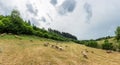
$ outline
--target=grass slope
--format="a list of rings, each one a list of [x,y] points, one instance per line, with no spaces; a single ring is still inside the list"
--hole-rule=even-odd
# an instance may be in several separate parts
[[[108,43],[112,43],[113,47],[119,46],[118,45],[118,43],[116,39],[114,38],[116,37],[111,37],[113,38],[106,39],[110,42]],[[100,47],[103,47],[101,45],[104,43],[105,39],[104,39],[97,41],[99,45],[100,43]]]
[[[120,53],[116,52],[110,53],[111,54],[106,53],[106,51],[99,49],[98,49],[87,47],[83,45],[76,44],[72,42],[61,42],[48,39],[35,37],[36,36],[25,36],[23,35],[19,37],[23,38],[21,40],[17,38],[16,39],[14,35],[5,35],[4,37],[0,37],[0,65],[119,65],[120,63]],[[49,47],[51,46],[47,47],[46,47],[42,44],[47,43],[48,43],[56,45],[54,44],[58,43],[58,45],[63,47],[65,49],[62,51]],[[88,54],[88,59],[84,58],[81,53],[81,51],[85,50],[86,48],[88,51],[87,56]],[[94,53],[91,53],[91,51],[94,51]],[[67,45],[69,47],[64,47]]]
[[[113,38],[106,39],[111,43],[117,43],[117,39],[116,41],[115,37],[111,37]],[[99,43],[100,44],[104,43],[105,39],[104,39],[97,41]]]

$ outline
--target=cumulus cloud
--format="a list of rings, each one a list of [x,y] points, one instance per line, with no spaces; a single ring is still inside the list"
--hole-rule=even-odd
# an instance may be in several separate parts
[[[87,15],[86,16],[86,22],[89,23],[89,22],[92,17],[93,13],[92,12],[92,8],[90,4],[86,2],[84,5],[84,9]]]
[[[73,12],[76,6],[76,1],[74,0],[66,0],[59,6],[58,11],[58,13],[62,15]]]
[[[51,0],[50,3],[55,6],[57,4],[57,0]]]
[[[33,8],[34,5],[32,4],[26,4],[27,10],[32,14],[37,15],[38,13],[38,8],[37,10],[34,6]]]

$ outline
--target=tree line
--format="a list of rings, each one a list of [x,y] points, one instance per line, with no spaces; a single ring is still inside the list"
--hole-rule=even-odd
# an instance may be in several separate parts
[[[0,33],[10,33],[19,35],[23,34],[24,36],[24,34],[27,35],[33,35],[46,38],[52,39],[60,41],[69,41],[73,39],[77,40],[77,37],[74,36],[69,33],[66,33],[64,32],[61,34],[62,33],[56,30],[51,30],[53,29],[47,30],[36,27],[33,23],[32,25],[30,21],[24,21],[20,16],[20,14],[18,10],[13,10],[10,15],[5,16],[1,15],[0,16]]]
[[[85,45],[86,46],[93,47],[94,48],[98,48],[102,49],[107,50],[119,51],[120,53],[120,26],[118,26],[115,31],[115,36],[114,37],[112,36],[102,37],[95,40],[91,39],[92,40],[74,40],[74,42]],[[97,42],[100,41],[104,41],[100,43]],[[111,39],[112,39],[112,40],[111,41]],[[111,42],[112,41],[114,42]]]
[[[50,28],[48,28],[48,31],[52,33],[55,33],[64,37],[72,39],[77,40],[77,37],[69,33],[65,32],[61,32],[57,30],[54,30]]]

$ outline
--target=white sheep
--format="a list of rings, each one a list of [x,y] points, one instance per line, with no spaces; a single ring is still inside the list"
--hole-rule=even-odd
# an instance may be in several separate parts
[[[83,51],[81,52],[84,58],[88,59],[88,57],[86,51]]]

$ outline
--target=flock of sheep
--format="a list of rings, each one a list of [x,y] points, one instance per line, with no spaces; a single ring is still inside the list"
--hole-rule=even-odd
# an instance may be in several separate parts
[[[53,44],[55,45],[48,43],[47,43],[42,44],[46,47],[49,47],[62,51],[66,49],[62,46],[61,46],[57,44]],[[87,59],[88,59],[88,54],[87,56],[88,50],[86,49],[82,51],[81,52],[82,56]],[[91,51],[91,53],[94,53],[94,51]],[[65,47],[69,47],[67,46],[66,46]]]
[[[22,38],[19,36],[18,35],[14,35],[14,37],[21,40]],[[1,34],[0,35],[2,37],[3,37],[7,34],[5,33]],[[10,35],[13,33],[8,33]]]
[[[63,46],[57,44],[59,43],[54,44],[46,43],[42,44],[46,47],[49,47],[62,51],[66,50],[64,49],[68,47],[67,45],[63,47]],[[82,51],[81,50],[81,54],[82,54],[84,58],[88,59],[88,54],[87,56],[88,50],[86,49]],[[20,36],[16,35],[13,36],[16,38],[22,40],[22,38]],[[106,53],[112,53],[112,51],[111,50],[107,50]],[[5,33],[1,34],[0,35],[2,37],[3,37],[7,34]],[[30,40],[30,42],[33,42],[33,40]],[[94,51],[91,51],[91,53],[94,53]],[[1,53],[1,48],[0,51]],[[11,34],[10,32],[9,34]]]
[[[1,34],[0,35],[2,37],[3,37],[7,34],[5,33]]]
[[[65,49],[61,46],[60,46],[57,44],[53,45],[55,44],[45,43],[44,42],[44,46],[46,47],[50,46],[49,47],[62,51]],[[67,47],[69,46],[64,46]]]

